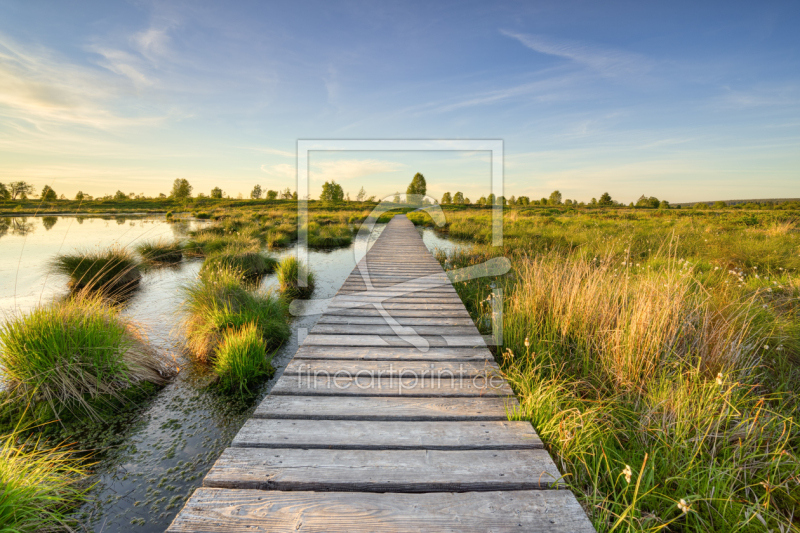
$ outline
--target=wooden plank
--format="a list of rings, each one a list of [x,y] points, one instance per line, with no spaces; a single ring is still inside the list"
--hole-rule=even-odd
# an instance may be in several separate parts
[[[528,421],[468,421],[450,422],[432,421],[394,422],[379,421],[248,419],[233,441],[231,447],[269,448],[360,449],[413,449],[446,450],[488,449],[499,450],[543,448],[542,443]]]
[[[380,377],[398,377],[403,374],[407,376],[414,375],[418,376],[427,375],[473,378],[472,377],[499,373],[499,368],[495,362],[490,360],[485,360],[478,362],[455,362],[445,361],[441,362],[421,361],[376,361],[312,359],[293,359],[288,363],[283,372],[282,376],[311,375],[335,375],[339,373],[352,376],[365,375]]]
[[[295,359],[338,359],[371,360],[402,361],[418,360],[431,361],[453,361],[494,360],[492,353],[485,347],[430,347],[426,353],[412,347],[367,347],[324,346],[302,345],[295,355]]]
[[[456,326],[469,326],[474,324],[471,318],[461,317],[391,317],[402,325],[414,326],[421,325]],[[351,316],[329,315],[321,315],[316,324],[344,324],[365,325],[370,324],[383,325],[387,324],[386,318],[379,316],[374,317],[364,316],[355,317]]]
[[[473,397],[497,396],[502,397],[511,397],[513,393],[506,381],[499,376],[491,373],[472,377],[451,378],[448,373],[443,374],[435,373],[433,378],[425,377],[407,377],[410,372],[401,377],[380,378],[368,373],[359,372],[356,376],[343,372],[334,374],[318,373],[305,373],[292,376],[281,376],[270,391],[272,395],[373,396]]]
[[[366,306],[373,306],[377,303],[387,310],[424,310],[428,311],[451,310],[465,311],[464,305],[460,301],[451,303],[410,303],[383,302],[377,301],[373,302],[369,301],[346,301],[335,297],[328,306],[328,309],[343,308],[362,308]]]
[[[309,334],[304,341],[304,345],[337,346],[373,346],[378,347],[401,346],[413,346],[410,342],[400,337],[387,335],[383,336],[375,335],[323,335]],[[459,347],[472,347],[485,346],[485,340],[480,336],[449,336],[445,337],[431,336],[420,336],[429,346],[442,347],[446,346]]]
[[[463,306],[461,308],[455,309],[394,309],[388,310],[390,316],[395,317],[469,317],[470,315]],[[380,312],[372,306],[364,308],[329,308],[325,311],[325,315],[329,316],[333,315],[348,316],[382,316]]]
[[[396,331],[389,325],[382,325],[328,324],[323,323],[319,323],[311,329],[311,334],[333,334],[337,335],[342,334],[354,335],[361,334],[384,335],[395,335]],[[474,325],[464,326],[444,326],[414,325],[412,326],[400,326],[400,328],[408,328],[414,331],[418,335],[431,335],[466,336],[481,335]]]
[[[413,494],[380,493],[235,490],[203,488],[195,491],[183,510],[167,529],[168,533],[203,533],[214,532],[241,533],[360,533],[383,531],[398,533],[509,533],[532,532],[561,533],[595,533],[580,505],[570,491],[560,490],[510,491]]]
[[[287,396],[269,395],[259,405],[253,414],[254,418],[335,420],[412,421],[508,420],[510,414],[517,412],[519,405],[515,398],[482,397],[476,398],[456,398],[391,396],[385,397],[335,396]]]
[[[345,294],[335,296],[329,305],[336,307],[341,306],[338,304],[352,302],[361,304],[368,303],[392,304],[397,303],[426,304],[431,304],[435,305],[448,304],[457,305],[463,307],[463,303],[457,295],[443,295],[433,296],[426,294],[414,293],[404,295],[387,297],[386,296],[357,294],[353,295]]]
[[[424,492],[450,492],[512,490],[539,490],[564,487],[561,475],[545,449],[495,451],[491,450],[442,451],[438,450],[389,450],[281,449],[227,448],[203,480],[203,487],[292,491],[344,491],[417,493]]]

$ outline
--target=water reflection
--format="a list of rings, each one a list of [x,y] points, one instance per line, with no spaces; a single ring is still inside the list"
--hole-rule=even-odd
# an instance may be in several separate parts
[[[42,225],[43,225],[45,229],[49,231],[57,222],[58,221],[58,217],[52,216],[44,216],[46,217],[42,217]]]

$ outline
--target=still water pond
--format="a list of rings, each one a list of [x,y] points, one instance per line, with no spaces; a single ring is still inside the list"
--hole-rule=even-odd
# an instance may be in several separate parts
[[[262,385],[255,398],[245,401],[221,395],[206,386],[212,377],[207,368],[183,357],[181,350],[179,287],[195,278],[203,261],[199,259],[189,259],[171,267],[147,270],[133,297],[125,303],[124,314],[145,327],[152,343],[158,348],[173,355],[182,367],[178,377],[137,409],[130,418],[108,430],[117,432],[114,448],[98,451],[92,500],[79,510],[80,519],[88,531],[103,532],[132,531],[163,532],[193,490],[200,485],[206,473],[275,381],[297,349],[299,337],[313,326],[319,316],[297,317],[292,324],[292,337],[276,352],[273,363],[277,370],[275,377]],[[110,217],[100,218],[63,216],[56,217],[0,218],[0,309],[4,319],[64,296],[67,292],[65,279],[48,273],[48,262],[57,254],[115,245],[128,246],[149,239],[186,237],[188,232],[207,223],[200,221],[166,222],[163,217]],[[332,250],[308,252],[308,260],[317,280],[314,298],[331,298],[355,266],[353,246]],[[431,249],[451,250],[460,246],[440,237],[431,230],[421,230],[425,244]],[[269,289],[277,285],[274,274],[262,280],[262,287]],[[297,253],[296,246],[274,253],[278,258]],[[378,225],[371,236],[372,242],[386,226]]]

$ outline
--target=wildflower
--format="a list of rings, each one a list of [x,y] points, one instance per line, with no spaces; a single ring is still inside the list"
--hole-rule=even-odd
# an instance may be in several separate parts
[[[526,337],[524,343],[525,347],[528,348],[530,347],[530,342],[528,337]]]
[[[716,267],[715,267],[714,271],[715,269],[715,271],[720,269],[719,268],[718,266]]]
[[[686,514],[688,513],[690,509],[690,505],[683,499],[682,499],[677,504],[678,508],[682,511],[682,513]]]
[[[630,466],[626,464],[624,469],[622,473],[625,477],[627,483],[631,483],[632,471]]]
[[[719,386],[723,385],[723,376],[721,372],[719,372],[716,378],[716,382]]]
[[[764,350],[768,350],[769,349],[769,345],[765,345],[764,348]]]

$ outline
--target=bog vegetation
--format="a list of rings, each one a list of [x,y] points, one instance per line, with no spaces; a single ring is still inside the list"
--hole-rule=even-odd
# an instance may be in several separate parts
[[[796,531],[800,502],[800,429],[797,418],[800,387],[800,229],[797,211],[758,211],[754,212],[605,210],[586,213],[572,209],[521,208],[505,212],[503,248],[492,248],[489,212],[452,211],[442,231],[477,244],[470,252],[438,256],[447,269],[473,265],[502,253],[512,260],[513,271],[505,277],[455,284],[479,327],[491,335],[491,319],[502,309],[502,345],[496,348],[498,361],[519,398],[521,411],[513,416],[531,421],[599,531]],[[416,224],[433,225],[427,215],[411,214]]]

